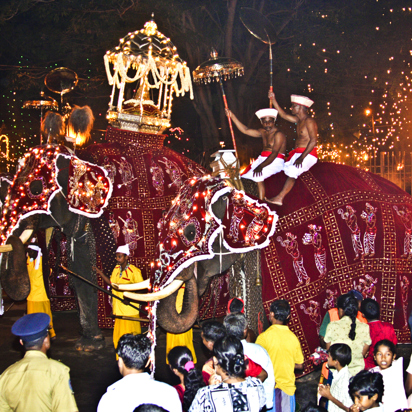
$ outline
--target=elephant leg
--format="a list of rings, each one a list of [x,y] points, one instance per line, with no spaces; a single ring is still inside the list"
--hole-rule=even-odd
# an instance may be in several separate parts
[[[105,342],[102,333],[98,326],[98,311],[97,290],[85,282],[77,278],[73,278],[72,283],[76,293],[79,310],[80,323],[81,327],[81,338],[77,341],[75,346],[77,350],[82,350],[86,351],[99,350],[105,346]],[[95,282],[93,274],[90,252],[87,243],[87,235],[74,241],[74,261],[71,262],[71,270],[91,281]]]

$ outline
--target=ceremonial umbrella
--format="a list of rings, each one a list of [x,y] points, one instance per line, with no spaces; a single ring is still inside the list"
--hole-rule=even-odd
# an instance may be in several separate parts
[[[206,84],[216,80],[219,82],[223,98],[225,108],[228,109],[227,101],[223,85],[223,81],[233,77],[243,76],[244,72],[244,68],[241,63],[231,58],[223,57],[218,57],[218,52],[214,49],[211,50],[211,58],[197,67],[193,72],[193,76],[194,82],[199,84],[203,83]],[[237,157],[237,149],[233,129],[230,116],[228,116],[228,120],[234,149]]]
[[[269,45],[270,76],[270,91],[273,92],[273,67],[272,46],[276,41],[277,36],[276,31],[270,21],[258,11],[251,8],[243,7],[241,8],[240,17],[241,21],[249,32],[264,43]],[[270,108],[272,105],[271,100],[270,102]]]

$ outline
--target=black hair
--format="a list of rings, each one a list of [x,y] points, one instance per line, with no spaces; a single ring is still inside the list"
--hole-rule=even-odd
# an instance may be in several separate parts
[[[142,404],[135,408],[133,412],[168,412],[167,410],[162,407],[159,406],[154,404]]]
[[[374,347],[374,355],[376,355],[378,351],[380,346],[385,346],[394,354],[392,355],[396,355],[396,348],[395,344],[391,341],[387,339],[384,339],[377,342]]]
[[[26,341],[25,342],[22,338],[24,347],[27,350],[36,350],[40,351],[42,349],[43,343],[46,338],[48,335],[48,330],[44,335],[34,340]]]
[[[383,379],[382,375],[378,372],[374,372],[363,370],[349,380],[349,394],[354,402],[354,395],[357,391],[361,395],[367,395],[369,399],[378,393],[377,403],[381,403],[384,392],[384,386]]]
[[[337,343],[330,346],[329,350],[329,354],[330,354],[333,360],[337,360],[343,368],[344,367],[351,363],[352,357],[352,352],[350,347],[346,344],[341,343]]]
[[[202,372],[194,367],[188,371],[185,368],[188,362],[193,362],[193,357],[191,352],[186,346],[175,346],[168,354],[168,360],[172,369],[176,369],[184,375],[184,382],[185,390],[183,398],[183,410],[188,411],[199,388],[205,386]]]
[[[237,298],[233,298],[229,306],[229,313],[235,313],[242,312],[242,311],[244,308],[244,304],[241,300]]]
[[[361,311],[365,317],[368,321],[374,320],[378,320],[380,317],[380,307],[379,303],[375,300],[370,298],[367,298],[362,301],[361,306]]]
[[[209,320],[202,323],[201,327],[205,340],[215,343],[217,340],[225,336],[226,332],[225,328],[222,323],[213,320]]]
[[[305,408],[302,409],[302,412],[327,412],[327,409],[319,405],[317,405],[311,401],[311,402],[308,403]]]
[[[274,315],[275,319],[284,323],[286,322],[290,314],[290,306],[288,301],[286,300],[281,299],[279,300],[275,300],[275,301],[271,303],[270,310]]]
[[[336,307],[339,309],[343,309],[343,303],[345,299],[346,296],[348,296],[348,294],[342,294],[344,295],[340,295],[337,299],[336,303]]]
[[[244,339],[244,331],[247,327],[247,321],[245,316],[241,313],[231,313],[225,317],[223,324],[226,330],[227,335],[233,336],[240,340]]]
[[[118,344],[116,351],[118,356],[122,358],[123,362],[128,369],[143,370],[148,362],[151,351],[151,346],[152,342],[147,336],[141,335],[125,334],[119,339]]]
[[[229,376],[244,377],[246,368],[246,362],[244,357],[244,353],[242,344],[240,340],[233,336],[227,336],[217,340],[214,345],[213,352],[214,355],[217,359],[218,364],[226,371]]]
[[[344,313],[344,316],[346,316],[350,317],[351,321],[352,321],[350,330],[348,335],[351,340],[355,340],[356,334],[356,319],[358,311],[358,303],[357,299],[349,294],[345,294],[347,295],[343,295],[342,305],[342,309]]]

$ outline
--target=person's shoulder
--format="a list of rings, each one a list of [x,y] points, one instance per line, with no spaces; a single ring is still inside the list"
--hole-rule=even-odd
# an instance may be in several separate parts
[[[70,369],[70,368],[60,361],[49,358],[48,357],[47,361],[49,365],[49,368],[57,372],[62,373],[69,373]]]

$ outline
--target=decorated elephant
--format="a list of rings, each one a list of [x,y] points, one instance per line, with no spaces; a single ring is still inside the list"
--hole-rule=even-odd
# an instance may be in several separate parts
[[[199,178],[194,177],[184,182],[170,209],[163,216],[158,225],[159,233],[156,256],[149,279],[141,284],[127,285],[114,285],[125,292],[124,295],[132,300],[151,302],[150,312],[153,329],[156,322],[166,330],[173,333],[181,333],[189,329],[198,317],[198,297],[203,295],[212,277],[225,271],[239,258],[240,254],[266,247],[275,230],[277,218],[277,214],[269,209],[267,205],[263,204],[232,187],[223,179],[207,175]],[[185,283],[185,291],[183,307],[179,314],[176,309],[177,290]],[[126,291],[147,288],[150,293],[144,294]]]
[[[103,215],[103,210],[107,206],[112,190],[111,182],[103,168],[81,160],[64,146],[50,145],[42,145],[34,148],[26,154],[15,177],[8,188],[8,194],[5,200],[1,222],[2,257],[0,277],[3,288],[12,299],[19,300],[25,299],[30,291],[30,282],[28,277],[24,244],[39,230],[46,229],[50,240],[50,229],[57,227],[65,234],[69,248],[69,268],[90,281],[95,282],[95,274],[92,268],[96,263],[96,254],[95,237],[101,240],[98,244],[102,265],[108,270],[113,267],[112,257],[116,246],[107,221]],[[80,322],[82,329],[82,336],[76,344],[77,349],[90,350],[103,347],[104,341],[97,320],[97,295],[95,290],[84,282],[74,278],[71,283],[75,290],[80,314]]]

